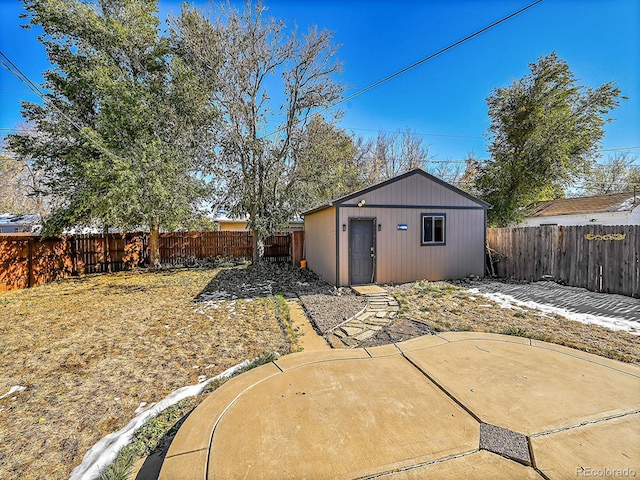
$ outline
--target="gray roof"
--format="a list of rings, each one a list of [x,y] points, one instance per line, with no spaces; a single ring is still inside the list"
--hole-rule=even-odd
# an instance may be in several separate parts
[[[402,180],[413,175],[420,175],[450,190],[471,200],[480,206],[486,208],[490,208],[490,204],[487,203],[460,189],[430,174],[419,168],[417,168],[405,173],[367,188],[354,192],[325,204],[302,213],[303,216],[321,211],[328,208],[339,205],[347,201],[377,189]]]

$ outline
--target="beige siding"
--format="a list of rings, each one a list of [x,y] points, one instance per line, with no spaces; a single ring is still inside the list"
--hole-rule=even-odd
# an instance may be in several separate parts
[[[221,231],[248,231],[247,225],[247,221],[240,221],[236,222],[229,221],[225,222],[218,222]]]
[[[349,217],[376,217],[376,283],[404,283],[420,279],[437,280],[461,278],[471,274],[484,276],[484,211],[480,209],[455,209],[443,207],[429,209],[379,208],[365,208],[343,207],[339,209],[340,225],[345,224],[349,230]],[[446,245],[421,246],[421,213],[444,213],[446,217]],[[344,232],[340,228],[340,285],[349,285],[349,260],[348,231]],[[407,224],[407,231],[397,230],[397,224]],[[381,231],[377,231],[377,224],[381,225]]]
[[[356,204],[363,199],[365,200],[365,205],[395,205],[418,206],[434,206],[438,205],[457,206],[479,206],[476,202],[448,188],[420,175],[416,174],[382,187],[376,189],[370,192],[357,197],[347,202],[350,204]]]
[[[325,280],[334,285],[336,281],[336,238],[335,231],[336,227],[335,220],[336,208],[333,207],[311,214],[305,216],[305,243],[307,266]]]

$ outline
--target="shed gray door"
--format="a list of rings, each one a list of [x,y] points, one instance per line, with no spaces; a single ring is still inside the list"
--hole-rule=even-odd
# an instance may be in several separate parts
[[[375,258],[374,237],[374,223],[371,219],[361,220],[351,219],[350,224],[349,250],[350,254],[349,258],[350,272],[350,284],[355,285],[368,284],[373,282],[374,262]]]

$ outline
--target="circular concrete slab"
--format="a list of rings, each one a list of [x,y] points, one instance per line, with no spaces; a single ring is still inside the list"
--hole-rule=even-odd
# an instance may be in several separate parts
[[[211,446],[212,455],[209,465],[209,478],[264,477],[264,472],[273,472],[273,478],[304,478],[314,471],[323,478],[355,478],[475,450],[479,441],[479,425],[472,417],[401,357],[397,356],[387,358],[338,361],[309,364],[286,370],[282,374],[255,386],[249,394],[241,396],[225,415],[215,429]]]
[[[563,478],[580,467],[630,469],[640,473],[640,442],[636,441],[640,402],[640,368],[580,352],[522,338],[472,333],[446,333],[370,350],[326,351],[288,355],[229,381],[210,396],[191,414],[176,436],[163,465],[160,479],[221,478],[369,478],[387,476],[398,478],[543,478]],[[481,422],[490,438],[480,439]]]

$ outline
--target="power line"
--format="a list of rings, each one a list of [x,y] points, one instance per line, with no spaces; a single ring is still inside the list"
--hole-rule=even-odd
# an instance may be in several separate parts
[[[426,136],[445,137],[458,138],[481,139],[485,137],[477,136],[456,135],[450,134],[421,133],[411,131],[411,135]],[[361,128],[350,127],[346,126],[341,126],[346,130],[366,131],[373,132],[387,133],[391,134],[402,133],[401,130],[396,131]]]
[[[0,50],[0,65],[2,66],[15,76],[26,86],[46,103],[48,99],[36,84],[31,81],[27,75],[23,72]],[[107,148],[97,142],[89,133],[84,131],[76,122],[52,101],[48,103],[59,113],[61,117],[65,119],[77,130],[80,135],[84,137],[97,149],[114,158],[120,158]],[[6,62],[2,59],[6,59]]]
[[[518,15],[542,2],[542,0],[538,0],[523,8],[473,33],[426,57],[358,91],[346,97],[335,102],[331,105],[320,110],[321,112],[328,111],[329,109],[348,101],[404,73],[454,48],[512,18]],[[282,127],[262,137],[265,138],[280,132],[286,128]],[[304,118],[297,121],[298,123],[308,118],[311,114],[307,114]]]
[[[633,150],[640,149],[640,146],[634,146],[630,147],[623,147],[607,149],[598,150],[598,152],[618,151],[621,150]]]
[[[44,94],[36,84],[30,80],[28,76],[21,71],[19,67],[12,62],[1,50],[0,52],[0,64],[21,81],[27,88],[40,97],[43,97]]]
[[[335,105],[346,102],[404,73],[440,55],[471,39],[512,18],[542,2],[542,0],[537,0],[536,2],[532,3],[521,9],[499,20],[452,44],[394,73],[370,85],[339,101]]]

